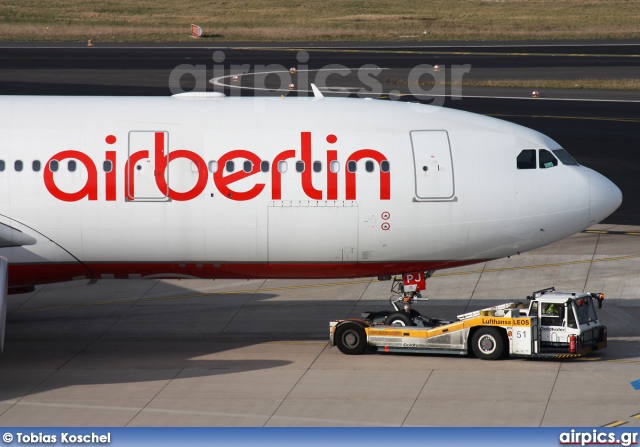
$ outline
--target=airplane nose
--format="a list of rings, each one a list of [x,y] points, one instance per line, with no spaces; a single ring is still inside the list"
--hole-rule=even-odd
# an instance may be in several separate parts
[[[595,171],[589,169],[590,200],[589,225],[596,224],[603,220],[615,211],[620,205],[622,201],[622,194],[619,188],[607,178]]]

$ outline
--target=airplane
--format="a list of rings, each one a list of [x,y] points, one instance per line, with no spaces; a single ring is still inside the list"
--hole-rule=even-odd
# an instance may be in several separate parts
[[[172,278],[331,278],[378,277],[451,268],[510,256],[547,245],[590,227],[609,216],[621,204],[622,193],[609,179],[578,163],[558,143],[537,131],[490,117],[435,106],[394,101],[317,97],[304,98],[230,97],[214,93],[182,94],[166,97],[108,97],[0,96],[0,249],[1,329],[4,336],[7,294],[28,292],[36,285],[81,279]]]

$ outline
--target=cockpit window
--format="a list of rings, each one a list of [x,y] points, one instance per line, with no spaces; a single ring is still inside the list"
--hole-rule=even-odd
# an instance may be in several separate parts
[[[547,150],[541,149],[539,152],[539,167],[542,169],[554,167],[558,165],[557,159]]]
[[[555,149],[552,151],[559,160],[565,165],[578,166],[579,164],[566,150],[559,148],[561,149]]]
[[[536,169],[536,151],[532,149],[530,150],[525,150],[521,151],[517,158],[517,169]]]

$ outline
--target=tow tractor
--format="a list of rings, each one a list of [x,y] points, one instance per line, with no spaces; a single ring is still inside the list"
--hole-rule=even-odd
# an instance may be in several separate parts
[[[510,302],[458,315],[455,320],[432,319],[411,308],[412,303],[429,300],[421,296],[420,291],[425,289],[425,281],[433,272],[404,274],[402,279],[394,278],[391,290],[395,295],[389,299],[394,311],[363,312],[361,319],[334,320],[330,322],[330,344],[346,354],[360,354],[368,350],[382,352],[467,355],[470,349],[479,359],[494,360],[504,356],[539,358],[570,358],[583,356],[607,346],[607,328],[598,321],[596,309],[602,307],[604,297],[603,293],[577,293],[557,292],[553,287],[537,291],[527,298],[529,302]]]

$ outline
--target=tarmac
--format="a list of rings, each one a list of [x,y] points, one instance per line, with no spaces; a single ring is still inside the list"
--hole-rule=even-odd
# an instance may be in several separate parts
[[[347,280],[250,280],[102,280],[90,285],[85,281],[46,285],[29,294],[10,296],[5,352],[0,356],[0,426],[476,426],[609,426],[640,427],[640,392],[631,385],[640,378],[640,227],[600,225],[550,246],[510,258],[438,272],[427,282],[428,301],[415,306],[421,313],[438,318],[452,318],[464,312],[508,301],[523,301],[534,291],[555,285],[557,290],[603,292],[606,296],[599,318],[608,327],[609,347],[580,360],[550,360],[512,359],[485,361],[470,357],[370,353],[349,357],[328,344],[329,320],[360,316],[361,311],[388,309],[391,283],[371,278]]]

